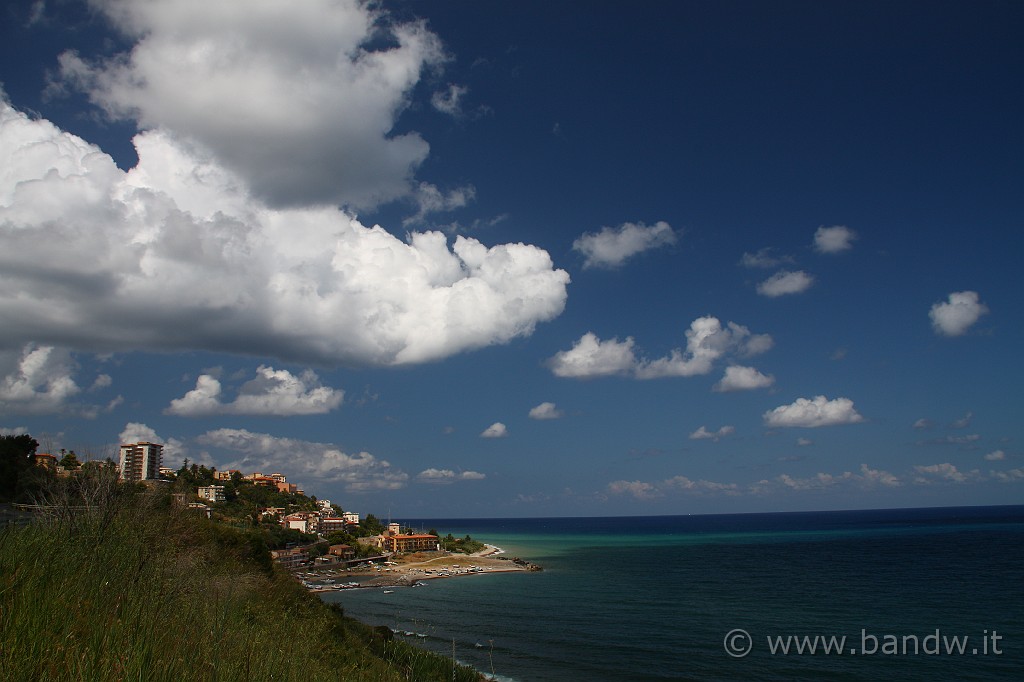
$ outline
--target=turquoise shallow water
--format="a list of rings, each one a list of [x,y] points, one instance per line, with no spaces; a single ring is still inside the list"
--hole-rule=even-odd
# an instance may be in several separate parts
[[[506,680],[645,680],[649,679],[864,680],[891,677],[902,680],[1021,679],[1024,663],[1024,506],[822,513],[572,519],[426,520],[424,526],[459,535],[469,534],[545,566],[543,573],[486,575],[431,581],[424,587],[327,593],[323,599],[340,602],[348,614],[371,624],[417,633],[410,640],[450,656],[454,639],[458,659]],[[735,657],[725,649],[726,634],[740,629],[730,639]]]

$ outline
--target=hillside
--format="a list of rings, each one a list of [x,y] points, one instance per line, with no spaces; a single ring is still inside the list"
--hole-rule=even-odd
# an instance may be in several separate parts
[[[49,516],[33,523],[0,529],[0,680],[165,680],[169,681],[256,680],[475,680],[480,678],[471,668],[453,668],[453,662],[393,639],[387,628],[371,628],[344,616],[340,609],[329,607],[272,566],[261,531],[236,529],[172,506],[170,495],[78,477],[61,484],[79,488],[59,490]]]

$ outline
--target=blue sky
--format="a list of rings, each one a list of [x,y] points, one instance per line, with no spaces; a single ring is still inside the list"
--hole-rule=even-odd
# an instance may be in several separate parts
[[[570,3],[248,2],[241,6],[172,0],[37,1],[6,7],[0,43],[0,158],[0,430],[31,433],[47,447],[106,457],[124,440],[158,440],[173,466],[185,458],[221,468],[278,472],[348,509],[404,518],[689,513],[1020,503],[1024,484],[1019,387],[1024,323],[1016,265],[1022,250],[1024,11],[1018,3]]]

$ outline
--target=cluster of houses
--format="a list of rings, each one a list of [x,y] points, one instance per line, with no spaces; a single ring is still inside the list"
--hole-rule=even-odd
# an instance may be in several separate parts
[[[287,513],[285,508],[271,507],[260,510],[261,518],[279,518],[281,525],[285,528],[323,537],[334,531],[344,531],[360,523],[359,513],[350,512],[338,514],[329,500],[318,500],[319,510]],[[127,481],[142,481],[159,480],[174,474],[173,470],[162,466],[163,445],[153,443],[140,442],[120,445],[118,466],[121,479]],[[387,530],[378,535],[359,538],[357,542],[373,547],[382,555],[408,552],[440,550],[439,538],[434,534],[404,532],[399,523],[389,523]],[[236,470],[214,471],[215,481],[231,481],[236,475],[254,485],[270,487],[284,493],[304,494],[304,490],[298,485],[288,482],[286,476],[280,473],[265,474],[257,471],[246,475]],[[198,487],[197,494],[200,501],[180,499],[182,503],[210,516],[211,510],[207,503],[224,502],[226,498],[224,485],[214,484]],[[310,559],[306,547],[274,551],[274,560],[286,567],[307,565]],[[347,544],[331,545],[327,555],[316,558],[319,563],[346,562],[356,560],[357,550]],[[54,455],[41,453],[34,456],[35,464],[54,470],[60,475],[70,475],[71,471],[65,472]]]
[[[378,535],[358,538],[358,543],[372,547],[379,552],[378,557],[407,552],[440,550],[439,537],[433,534],[403,532],[400,523],[389,523],[387,530]],[[342,528],[349,525],[358,525],[358,514],[347,513],[340,517],[334,515],[329,500],[322,500],[320,512],[298,512],[281,517],[282,527],[298,529],[303,532],[324,535],[332,531],[340,523]],[[274,561],[286,568],[296,568],[311,563],[307,547],[293,548],[271,552]],[[348,544],[336,544],[329,547],[328,554],[315,558],[315,564],[349,563],[356,561],[357,550]],[[263,512],[274,513],[281,510],[270,508]]]

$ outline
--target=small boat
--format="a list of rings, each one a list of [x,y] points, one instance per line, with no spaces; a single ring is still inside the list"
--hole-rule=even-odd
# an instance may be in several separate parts
[[[389,589],[384,589],[383,592],[385,594],[390,594],[394,592],[393,590]]]

